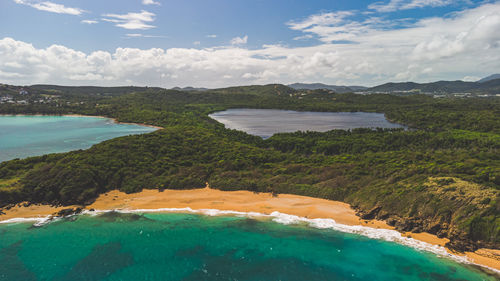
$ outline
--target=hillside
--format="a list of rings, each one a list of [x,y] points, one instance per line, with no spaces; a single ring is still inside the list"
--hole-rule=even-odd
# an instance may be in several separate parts
[[[322,89],[327,90],[331,90],[337,93],[348,93],[367,89],[367,87],[359,86],[344,86],[328,85],[320,83],[309,83],[311,84],[303,83],[294,83],[289,85],[288,86],[294,89],[299,90],[318,90]]]
[[[139,87],[133,86],[111,87],[80,86],[65,86],[36,84],[25,88],[33,92],[41,91],[48,92],[54,94],[77,95],[104,96],[111,96],[122,95],[135,92],[141,92],[151,90],[160,90],[163,88],[153,87]]]
[[[370,88],[366,89],[366,92],[377,93],[387,93],[408,92],[413,93],[436,94],[470,93],[475,94],[488,94],[492,95],[499,94],[500,79],[496,79],[483,82],[446,81],[441,81],[429,83],[416,83],[412,82],[392,83],[388,83]]]
[[[57,103],[0,104],[0,114],[62,114],[73,113],[113,117],[123,122],[144,123],[165,128],[154,133],[117,138],[95,145],[90,149],[10,161],[0,163],[0,206],[5,208],[24,201],[57,205],[90,204],[99,194],[116,189],[131,193],[145,189],[190,189],[205,186],[207,181],[215,189],[297,194],[348,202],[365,217],[383,219],[401,231],[428,232],[451,239],[450,247],[459,250],[473,250],[479,247],[500,248],[500,152],[500,98],[435,99],[426,95],[399,96],[384,94],[361,95],[332,93],[321,89],[305,93],[286,86],[274,85],[235,87],[199,92],[194,91],[154,90],[106,97],[75,93],[60,97]],[[324,133],[304,132],[276,135],[266,140],[227,128],[206,116],[212,112],[236,107],[324,111],[383,112],[390,120],[408,125],[412,130],[381,130],[357,129],[350,131],[336,130]]]
[[[488,76],[477,81],[475,82],[482,83],[487,82],[493,80],[500,79],[500,74],[493,74],[489,76]]]

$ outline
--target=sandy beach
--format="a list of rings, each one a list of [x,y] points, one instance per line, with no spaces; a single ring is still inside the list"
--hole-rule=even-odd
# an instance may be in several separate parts
[[[61,116],[74,117],[89,117],[100,118],[111,119],[114,123],[121,124],[138,125],[146,127],[149,127],[157,129],[165,129],[162,127],[157,126],[141,123],[122,122],[120,122],[115,118],[103,116],[86,115],[76,114],[66,114]]]
[[[395,229],[382,221],[372,220],[363,220],[359,218],[349,204],[340,202],[295,195],[281,194],[275,197],[268,193],[255,193],[247,191],[223,191],[207,188],[190,190],[165,190],[161,192],[157,190],[145,190],[139,193],[127,194],[115,190],[102,195],[91,205],[85,209],[106,210],[112,210],[116,209],[127,210],[173,208],[184,208],[188,207],[195,210],[206,209],[214,209],[226,211],[251,212],[270,214],[275,211],[283,213],[311,219],[320,218],[334,219],[337,223],[351,226],[360,225],[378,229]],[[55,207],[40,205],[32,205],[27,207],[19,206],[4,211],[5,215],[0,215],[0,221],[16,218],[26,218],[45,217],[64,209],[77,206]],[[500,250],[481,249],[473,253],[464,253],[474,263],[496,269],[500,271]],[[449,241],[427,233],[411,233],[407,232],[402,235],[434,245],[443,246]],[[458,253],[452,253],[456,255],[465,255]]]

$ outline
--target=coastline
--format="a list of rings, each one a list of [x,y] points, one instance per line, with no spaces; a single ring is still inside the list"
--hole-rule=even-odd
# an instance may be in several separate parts
[[[116,119],[117,118],[102,116],[92,115],[72,114],[64,114],[60,115],[48,114],[0,114],[0,116],[55,116],[76,117],[87,117],[100,118],[109,119],[113,121],[113,123],[120,124],[138,125],[157,129],[157,130],[164,129],[163,127],[157,126],[141,123],[125,122],[121,122]]]
[[[318,228],[331,228],[346,232],[356,233],[370,237],[396,242],[419,249],[428,250],[439,254],[448,256],[462,262],[468,261],[472,263],[500,273],[500,250],[480,249],[473,253],[455,253],[443,247],[449,240],[426,233],[400,233],[383,221],[373,220],[364,220],[357,216],[355,211],[347,203],[297,195],[281,194],[277,196],[267,193],[255,193],[248,191],[222,191],[208,188],[185,190],[144,190],[138,193],[126,194],[116,190],[101,195],[93,204],[86,206],[86,210],[95,209],[97,213],[112,210],[117,210],[123,212],[164,212],[197,213],[208,215],[243,215],[253,217],[267,217],[284,224],[295,223],[305,223]],[[79,207],[75,206],[54,207],[45,205],[35,205],[25,206],[20,204],[9,210],[4,210],[5,214],[0,216],[0,223],[34,220],[42,221],[52,215],[64,209]]]

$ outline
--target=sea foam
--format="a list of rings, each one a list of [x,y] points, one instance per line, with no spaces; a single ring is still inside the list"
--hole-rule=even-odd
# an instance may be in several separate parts
[[[468,257],[450,254],[445,247],[428,243],[408,237],[404,237],[401,233],[395,230],[385,229],[381,229],[358,225],[348,225],[337,223],[334,219],[322,218],[311,219],[294,215],[287,214],[275,211],[270,214],[266,214],[255,212],[244,212],[229,210],[207,209],[193,209],[189,207],[183,208],[169,208],[147,209],[124,209],[102,210],[85,210],[80,214],[85,215],[96,216],[101,214],[110,212],[127,213],[187,213],[200,214],[210,216],[233,216],[253,218],[267,218],[277,223],[288,225],[300,224],[319,229],[329,229],[341,232],[359,235],[374,239],[397,243],[406,246],[411,247],[417,250],[433,253],[439,256],[445,257],[461,263],[470,264],[474,264]],[[38,218],[16,218],[0,221],[0,224],[16,223],[35,222],[34,226],[40,226],[61,219],[60,217],[47,216]],[[478,264],[475,264],[495,272],[500,274],[500,270]]]
[[[185,208],[170,208],[148,209],[138,209],[130,210],[126,209],[86,211],[86,213],[98,215],[99,214],[112,211],[123,213],[145,213],[172,212],[202,214],[209,216],[233,216],[255,218],[268,218],[275,222],[286,225],[300,224],[304,224],[310,227],[321,229],[329,229],[341,232],[355,234],[367,237],[371,239],[375,239],[398,243],[418,250],[430,252],[438,255],[452,259],[458,262],[470,264],[472,262],[465,256],[461,256],[450,254],[445,247],[428,243],[408,237],[401,236],[403,235],[396,230],[382,229],[378,229],[370,227],[358,225],[348,225],[337,223],[334,219],[321,218],[311,219],[294,215],[287,214],[275,211],[270,214],[266,214],[255,212],[244,212],[228,210],[208,209],[194,209],[187,207]]]

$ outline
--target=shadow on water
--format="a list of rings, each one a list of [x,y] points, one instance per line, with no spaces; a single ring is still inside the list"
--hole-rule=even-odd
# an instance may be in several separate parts
[[[259,220],[251,218],[245,218],[240,220],[236,220],[229,223],[230,228],[236,228],[244,231],[248,233],[256,233],[280,239],[288,238],[292,238],[295,240],[304,240],[315,241],[313,240],[325,241],[332,247],[339,249],[345,247],[346,240],[344,238],[344,233],[322,229],[316,229],[312,228],[306,224],[284,225],[272,222]]]
[[[358,280],[349,273],[345,273],[338,269],[334,270],[320,266],[294,258],[264,258],[264,253],[257,254],[252,251],[241,254],[237,254],[237,250],[228,251],[224,255],[218,256],[211,255],[199,247],[196,247],[178,254],[182,255],[191,254],[201,257],[201,266],[197,268],[182,280],[188,281],[193,280],[347,280]]]
[[[380,266],[382,270],[387,267],[391,267],[395,269],[404,276],[418,276],[419,280],[451,281],[467,281],[464,279],[457,279],[452,277],[456,272],[458,268],[451,266],[447,266],[448,272],[442,273],[433,272],[429,269],[424,269],[418,264],[411,260],[398,255],[382,255],[381,260],[385,261]]]
[[[56,278],[55,281],[95,281],[104,279],[119,270],[130,266],[134,264],[134,260],[133,255],[122,251],[122,246],[118,241],[95,246],[89,255],[84,258],[74,265],[70,271],[67,274],[60,278]]]
[[[142,220],[151,220],[142,215],[131,213],[123,213],[112,211],[101,214],[97,217],[107,222],[130,222]]]
[[[37,280],[37,279],[34,273],[30,271],[19,257],[18,254],[22,247],[22,240],[15,243],[0,250],[0,281],[8,281],[19,280],[28,281]]]

